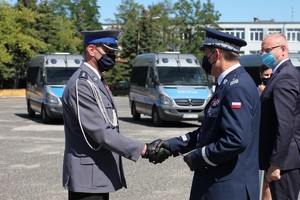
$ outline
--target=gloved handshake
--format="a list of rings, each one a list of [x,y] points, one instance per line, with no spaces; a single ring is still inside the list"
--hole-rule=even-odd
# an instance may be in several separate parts
[[[161,163],[165,160],[170,156],[172,155],[171,152],[170,146],[168,141],[166,140],[164,140],[158,139],[150,143],[146,143],[147,149],[147,150],[144,156],[141,157],[149,159],[149,162],[154,163],[154,164]]]

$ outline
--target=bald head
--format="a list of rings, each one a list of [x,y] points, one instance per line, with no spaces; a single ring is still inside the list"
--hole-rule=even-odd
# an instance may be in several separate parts
[[[262,54],[268,53],[271,52],[275,55],[274,56],[278,61],[278,63],[287,58],[288,58],[288,46],[286,37],[281,33],[274,33],[266,35],[262,42],[261,49]]]
[[[263,38],[263,42],[267,42],[265,41],[271,42],[269,41],[275,42],[279,44],[284,45],[287,47],[287,40],[285,36],[286,35],[284,35],[281,33],[274,33],[266,35],[264,39]]]

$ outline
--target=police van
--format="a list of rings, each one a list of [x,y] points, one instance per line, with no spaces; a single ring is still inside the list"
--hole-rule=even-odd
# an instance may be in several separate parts
[[[62,104],[61,100],[62,96],[65,86],[72,74],[76,71],[83,61],[83,55],[74,55],[67,53],[55,53],[53,54],[40,54],[35,56],[31,58],[29,65],[26,72],[27,81],[26,82],[26,97],[27,109],[29,117],[34,117],[36,113],[41,113],[41,118],[44,123],[49,123],[52,119],[57,118],[62,118]]]
[[[211,91],[208,87],[208,83],[206,75],[195,56],[191,54],[169,53],[151,53],[138,55],[132,62],[132,69],[130,82],[129,101],[131,109],[131,113],[134,120],[139,120],[142,114],[151,116],[154,125],[158,126],[162,125],[165,121],[175,121],[196,120],[201,121],[203,117],[203,111],[205,106],[211,95]]]
[[[241,55],[240,59],[240,63],[246,70],[251,76],[257,85],[261,84],[260,74],[259,67],[263,65],[262,59],[260,54],[249,54],[247,55]],[[300,54],[295,53],[291,53],[290,52],[289,57],[293,65],[300,71]]]

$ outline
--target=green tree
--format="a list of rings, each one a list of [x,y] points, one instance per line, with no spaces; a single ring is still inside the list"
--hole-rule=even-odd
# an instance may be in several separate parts
[[[115,67],[110,71],[106,75],[106,80],[110,86],[111,85],[116,82],[122,80],[129,80],[131,69],[130,65],[130,61],[137,55],[138,41],[137,43],[138,27],[138,20],[141,15],[141,10],[143,7],[132,0],[122,0],[121,5],[117,8],[118,12],[116,15],[117,22],[122,24],[122,33],[119,39],[120,45],[122,47],[122,52],[118,53],[118,57],[123,59],[126,62],[117,63]],[[117,25],[118,28],[118,23]]]
[[[35,12],[30,9],[20,6],[17,8],[13,8],[3,1],[0,5],[0,52],[0,66],[1,88],[5,87],[14,88],[18,88],[18,81],[24,73],[25,66],[28,61],[27,59],[32,56],[36,53],[35,49],[41,48],[45,48],[46,44],[35,37],[39,34],[33,27],[37,20],[40,16],[40,14]],[[10,80],[13,80],[11,84],[5,85],[3,84],[6,82]]]
[[[71,2],[69,6],[71,19],[74,20],[78,31],[79,32],[86,30],[101,30],[102,28],[100,23],[99,22],[100,15],[99,11],[99,7],[96,0],[71,0]]]
[[[172,19],[171,15],[173,6],[172,2],[169,0],[163,0],[163,1],[156,3],[158,4],[153,4],[150,6],[148,8],[152,14],[153,24],[158,34],[157,36],[158,44],[158,51],[160,52],[173,50],[171,42],[170,37],[172,34],[172,28],[174,28],[170,25],[172,24]]]
[[[205,36],[204,28],[209,25],[209,26],[218,27],[216,21],[218,21],[221,15],[219,12],[214,10],[214,5],[209,0],[205,3],[201,4],[201,0],[180,0],[174,4],[174,10],[173,14],[175,15],[173,22],[173,31],[174,29],[173,35],[176,36],[172,38],[174,44],[178,46],[174,47],[179,50],[183,53],[193,53],[199,58],[201,54],[199,50]]]
[[[139,19],[138,30],[137,39],[138,45],[137,54],[147,53],[158,52],[160,41],[160,31],[158,27],[155,22],[156,18],[151,11],[152,10],[147,11],[146,9],[143,9],[143,16]]]

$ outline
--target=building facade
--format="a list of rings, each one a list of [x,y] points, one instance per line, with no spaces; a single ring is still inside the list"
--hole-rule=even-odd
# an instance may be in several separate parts
[[[247,46],[241,48],[241,54],[249,54],[258,53],[261,49],[261,43],[265,35],[276,32],[280,32],[284,34],[288,40],[288,44],[290,53],[300,53],[300,22],[275,22],[274,20],[262,21],[256,18],[255,18],[253,22],[219,22],[219,27],[220,25],[222,31],[228,33],[232,34],[247,41]]]

